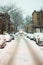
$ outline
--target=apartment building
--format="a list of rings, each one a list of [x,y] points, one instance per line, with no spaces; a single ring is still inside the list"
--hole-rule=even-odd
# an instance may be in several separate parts
[[[33,26],[33,31],[36,32],[43,32],[43,11],[42,10],[38,11],[35,10],[32,14]]]

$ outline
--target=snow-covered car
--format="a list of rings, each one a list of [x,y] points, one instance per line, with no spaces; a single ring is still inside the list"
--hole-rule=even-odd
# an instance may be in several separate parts
[[[28,32],[27,37],[30,38],[32,40],[34,40],[34,38],[33,34],[29,33]]]
[[[43,33],[34,33],[34,39],[35,37],[37,44],[39,41],[43,41]]]
[[[6,45],[4,38],[4,37],[5,36],[0,34],[0,49],[4,48]]]
[[[4,40],[8,41],[6,42],[11,41],[11,37],[10,34],[6,33],[4,35]]]
[[[11,38],[11,40],[14,40],[15,34],[10,34]]]

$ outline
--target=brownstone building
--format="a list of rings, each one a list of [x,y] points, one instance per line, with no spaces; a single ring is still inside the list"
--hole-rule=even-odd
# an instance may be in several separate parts
[[[33,25],[33,31],[36,32],[43,32],[43,11],[42,10],[40,11],[36,11],[36,10],[32,13]]]
[[[10,20],[10,15],[9,17],[8,13],[0,13],[0,34],[3,34],[4,30],[5,31],[9,33],[10,33],[12,28],[12,24]]]
[[[25,28],[26,32],[30,33],[34,33],[33,32],[32,24],[31,23],[25,26]]]

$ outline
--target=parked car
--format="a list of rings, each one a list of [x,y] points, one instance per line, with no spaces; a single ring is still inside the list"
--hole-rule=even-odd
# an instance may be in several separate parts
[[[41,42],[39,41],[43,41],[43,33],[34,33],[34,38],[36,39],[36,43]]]
[[[28,32],[27,36],[29,39],[34,40],[34,38],[33,34],[29,33]]]

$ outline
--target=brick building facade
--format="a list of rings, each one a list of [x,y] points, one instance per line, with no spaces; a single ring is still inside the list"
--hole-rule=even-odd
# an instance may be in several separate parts
[[[36,10],[32,13],[33,25],[33,31],[35,32],[39,32],[37,31],[42,32],[43,30],[43,11],[42,10],[40,11],[36,11]]]
[[[0,34],[3,34],[4,30],[5,31],[9,33],[11,32],[12,28],[12,24],[10,20],[10,15],[9,17],[8,13],[0,13]]]

